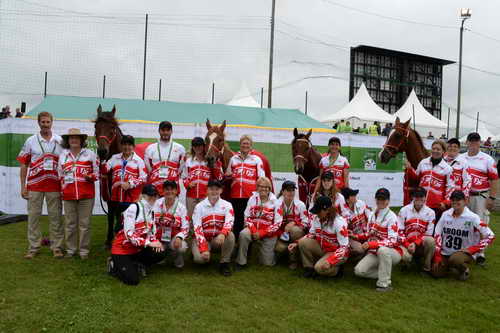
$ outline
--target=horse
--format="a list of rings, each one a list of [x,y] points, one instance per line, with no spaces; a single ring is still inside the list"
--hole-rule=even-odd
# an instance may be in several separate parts
[[[101,206],[107,215],[108,227],[105,245],[109,248],[114,237],[114,216],[113,212],[118,208],[110,204],[111,200],[111,174],[104,174],[104,164],[115,154],[122,153],[121,142],[123,134],[119,126],[119,122],[116,118],[116,108],[115,104],[110,112],[103,111],[100,103],[97,109],[97,116],[94,121],[95,125],[95,130],[94,135],[96,139],[97,147],[97,152],[100,162],[100,171],[101,175],[100,182],[100,187],[101,199],[107,203],[108,211],[106,212],[101,201]],[[152,143],[147,142],[136,145],[135,151],[142,159],[144,156],[145,149]],[[120,221],[117,221],[117,229],[118,229]]]
[[[310,141],[310,137],[312,133],[312,128],[305,134],[297,132],[299,131],[295,127],[293,133],[294,137],[291,143],[291,147],[294,167],[294,170],[298,177],[299,198],[306,204],[306,207],[309,207],[317,180],[318,180],[320,172],[319,164],[322,156],[315,148]]]
[[[405,152],[408,161],[415,170],[416,170],[421,160],[429,156],[429,152],[424,146],[422,138],[415,130],[411,129],[410,124],[411,119],[402,124],[398,116],[392,130],[389,134],[383,148],[379,153],[379,158],[382,163],[386,164],[399,153]],[[405,171],[404,182],[404,205],[409,204],[411,200],[410,195],[411,191],[418,186],[418,183],[408,177],[407,171]]]
[[[208,118],[206,122],[207,133],[205,139],[206,147],[208,147],[206,151],[206,157],[209,168],[213,168],[217,160],[220,160],[224,171],[227,170],[231,157],[236,154],[231,149],[225,140],[225,135],[226,121],[224,120],[222,124],[218,126],[212,125]],[[251,153],[260,157],[262,161],[266,177],[270,179],[273,187],[271,191],[274,191],[274,186],[272,182],[272,174],[269,161],[265,155],[255,149]],[[230,184],[226,182],[222,196],[225,200],[230,197]]]

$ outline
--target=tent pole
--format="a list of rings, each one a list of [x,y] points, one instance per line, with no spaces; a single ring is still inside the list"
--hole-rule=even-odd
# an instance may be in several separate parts
[[[159,94],[158,101],[161,101],[161,95],[162,89],[161,91],[162,87],[162,79],[159,79]]]
[[[269,68],[268,89],[268,103],[267,107],[270,108],[272,107],[272,84],[273,64],[273,60],[274,42],[274,38],[275,16],[275,4],[276,0],[272,0],[271,26],[270,33],[270,42],[269,63]]]
[[[308,110],[308,92],[306,89],[305,96],[305,113],[307,116]]]
[[[449,138],[449,134],[450,118],[450,107],[448,107],[448,111],[447,124],[447,136],[446,134],[447,139]]]
[[[106,75],[104,75],[103,78],[103,87],[102,96],[103,100],[105,98],[105,94],[106,80]]]
[[[416,124],[415,115],[414,104],[412,104],[413,116],[413,128],[416,132]]]
[[[142,100],[146,99],[145,98],[145,91],[146,71],[146,67],[147,47],[147,40],[148,20],[148,14],[146,14],[145,24],[145,28],[144,47],[144,54],[143,73],[143,83],[142,96]]]
[[[476,126],[476,130],[474,131],[478,132],[478,128],[479,118],[479,112],[477,112]]]
[[[44,99],[47,95],[47,71],[45,72],[44,81]]]
[[[215,83],[212,83],[212,87],[211,98],[211,104],[214,104],[214,95]]]
[[[263,97],[264,89],[265,88],[261,87],[261,91],[260,102],[260,107],[263,108]]]

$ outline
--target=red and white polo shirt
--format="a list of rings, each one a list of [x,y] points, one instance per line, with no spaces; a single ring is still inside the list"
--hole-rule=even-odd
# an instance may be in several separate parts
[[[470,175],[472,180],[471,191],[478,192],[488,191],[490,188],[490,181],[498,179],[498,173],[494,159],[489,155],[483,152],[479,152],[479,153],[473,156],[469,156],[468,153],[460,154],[467,162],[467,170]]]
[[[332,173],[334,177],[336,187],[340,190],[346,186],[344,179],[344,175],[346,170],[350,168],[350,165],[346,157],[339,155],[335,160],[329,154],[321,158],[319,165],[320,169],[324,173],[328,171]]]
[[[83,148],[78,155],[74,156],[69,149],[65,149],[60,155],[58,165],[58,172],[62,187],[62,200],[72,200],[89,199],[95,197],[95,187],[94,183],[99,177],[99,165],[96,154],[89,149]],[[92,180],[87,180],[85,176],[89,176]]]

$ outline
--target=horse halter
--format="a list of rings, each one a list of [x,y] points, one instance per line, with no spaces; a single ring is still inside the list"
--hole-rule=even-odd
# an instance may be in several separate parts
[[[106,141],[110,146],[112,143],[116,138],[117,134],[116,135],[116,131],[115,129],[113,136],[112,135],[111,139],[106,136],[102,135],[104,136],[100,136],[99,135],[98,140],[102,140],[101,139]]]
[[[384,144],[383,148],[391,157],[395,157],[400,150],[403,145],[407,143],[409,138],[410,132],[410,128],[406,128],[399,126],[395,126],[394,129],[396,131],[401,130],[403,133],[404,140],[400,141],[398,145],[397,146],[388,144],[389,143]],[[391,150],[385,148],[389,148],[394,149],[395,153]],[[388,141],[389,139],[391,137],[388,137]]]
[[[308,159],[304,156],[300,154],[298,154],[293,157],[293,159],[294,161],[298,159],[302,159],[304,163],[307,163]],[[307,142],[308,146],[308,151],[310,150],[312,146],[311,142],[307,139],[301,138],[297,139],[296,138],[295,142],[301,141],[302,142]]]

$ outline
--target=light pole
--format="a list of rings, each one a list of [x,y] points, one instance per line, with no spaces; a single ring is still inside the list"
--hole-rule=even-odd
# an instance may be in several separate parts
[[[456,132],[456,137],[459,138],[460,127],[461,95],[461,87],[462,65],[462,57],[463,35],[464,25],[465,21],[471,17],[471,8],[462,8],[460,12],[461,22],[460,34],[459,55],[459,63],[458,82],[457,105],[457,109]]]

